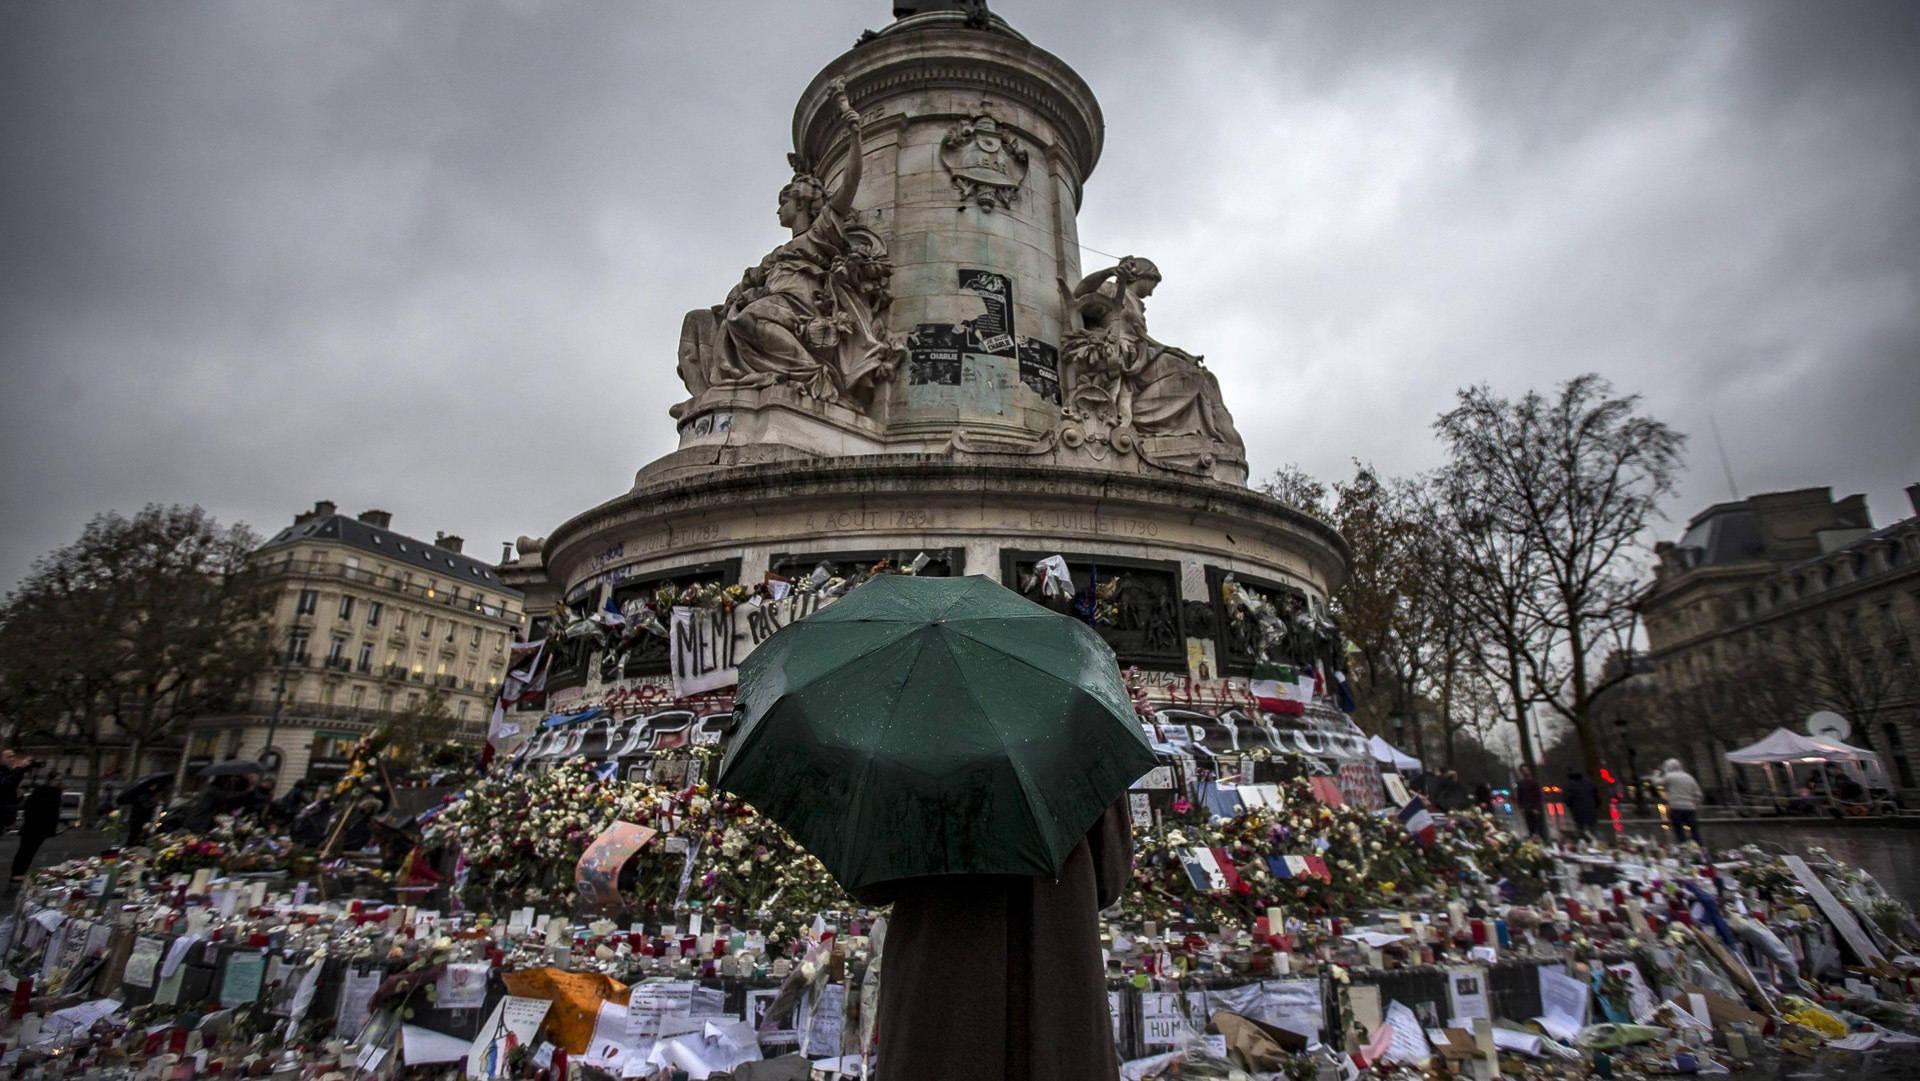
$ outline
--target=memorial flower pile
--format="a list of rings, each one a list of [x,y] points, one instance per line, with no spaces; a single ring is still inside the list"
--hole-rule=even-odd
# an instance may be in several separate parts
[[[620,891],[638,900],[632,912],[642,918],[671,923],[675,911],[696,907],[764,931],[772,942],[799,936],[820,911],[854,906],[818,861],[800,849],[784,831],[743,803],[712,792],[706,784],[676,785],[646,781],[602,779],[580,763],[567,763],[538,774],[493,773],[450,799],[424,829],[428,844],[456,846],[466,860],[464,891],[471,903],[534,904],[564,908],[575,903],[574,871],[586,847],[616,820],[658,831],[628,862]]]
[[[1185,800],[1177,800],[1156,828],[1135,831],[1136,854],[1133,883],[1121,901],[1128,918],[1161,922],[1186,921],[1216,926],[1247,925],[1271,906],[1309,917],[1373,907],[1403,905],[1411,897],[1457,883],[1539,883],[1553,864],[1550,854],[1539,843],[1517,839],[1479,812],[1459,812],[1440,819],[1432,841],[1423,845],[1395,816],[1321,802],[1304,776],[1279,785],[1280,804],[1247,808],[1229,820]]]

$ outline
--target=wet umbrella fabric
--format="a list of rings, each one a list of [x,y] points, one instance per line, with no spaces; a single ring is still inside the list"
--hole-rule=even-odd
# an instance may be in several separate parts
[[[263,768],[260,763],[248,760],[232,759],[205,766],[198,772],[201,778],[258,774]]]
[[[173,778],[172,773],[154,773],[138,779],[127,786],[115,799],[115,805],[125,805],[138,795],[150,789],[156,790],[171,785]]]
[[[892,576],[876,579],[764,641],[743,663],[736,697],[738,724],[722,765],[718,783],[769,816],[823,862],[845,888],[937,874],[1008,874],[1052,878],[1093,823],[1137,779],[1156,765],[1107,643],[1083,623],[1052,612],[987,579]]]

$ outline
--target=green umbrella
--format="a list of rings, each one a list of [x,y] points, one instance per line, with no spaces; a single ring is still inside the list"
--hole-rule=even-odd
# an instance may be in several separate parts
[[[1156,765],[1109,647],[1089,626],[1039,606],[986,578],[884,576],[768,638],[742,664],[736,700],[737,726],[720,769],[719,783],[785,828],[849,889],[889,880],[941,874],[1007,874],[1053,878],[1084,833],[1129,785]]]

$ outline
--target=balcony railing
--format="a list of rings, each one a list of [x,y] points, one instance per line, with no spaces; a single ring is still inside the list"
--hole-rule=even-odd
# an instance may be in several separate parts
[[[502,605],[482,602],[475,595],[464,594],[457,588],[430,590],[425,584],[377,574],[363,568],[329,565],[298,564],[290,559],[270,565],[269,572],[278,575],[299,575],[305,577],[334,577],[387,590],[407,596],[494,618],[516,622],[520,620],[522,614],[511,611]]]
[[[351,670],[352,664],[351,659],[343,655],[325,657],[323,661],[323,667],[329,670],[336,670],[344,672]]]
[[[382,672],[383,678],[398,680],[405,680],[409,674],[409,670],[404,665],[386,665]]]

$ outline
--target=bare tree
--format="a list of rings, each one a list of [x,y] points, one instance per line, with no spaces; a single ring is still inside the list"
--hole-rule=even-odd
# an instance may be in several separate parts
[[[1523,764],[1538,766],[1539,749],[1535,747],[1529,715],[1539,698],[1530,681],[1531,657],[1549,647],[1547,630],[1532,599],[1544,583],[1544,568],[1537,547],[1528,535],[1498,528],[1494,517],[1485,510],[1477,482],[1469,471],[1451,467],[1442,471],[1437,481],[1444,521],[1452,536],[1452,551],[1464,583],[1457,595],[1457,611],[1472,629],[1463,638],[1464,649],[1485,682],[1478,690],[1481,702],[1496,707],[1499,716],[1512,724]]]
[[[1525,591],[1524,600],[1541,632],[1523,653],[1532,694],[1573,725],[1589,775],[1600,776],[1599,744],[1590,715],[1594,700],[1611,682],[1597,670],[1606,653],[1630,646],[1634,625],[1635,578],[1632,557],[1663,497],[1673,492],[1685,437],[1659,421],[1638,414],[1639,396],[1616,396],[1607,380],[1589,373],[1564,383],[1553,399],[1532,391],[1516,401],[1503,398],[1484,385],[1461,390],[1458,407],[1437,419],[1435,427],[1450,449],[1453,481],[1488,532],[1522,541],[1539,571],[1538,588]]]
[[[1369,466],[1357,464],[1352,480],[1334,483],[1330,520],[1347,540],[1350,553],[1347,576],[1332,600],[1343,632],[1352,645],[1353,674],[1360,703],[1359,720],[1372,731],[1382,732],[1393,717],[1411,725],[1418,741],[1418,703],[1428,653],[1423,647],[1429,613],[1420,596],[1428,584],[1418,545],[1420,525],[1415,516],[1415,490],[1412,483],[1384,478]]]
[[[79,748],[90,763],[82,815],[92,824],[104,756],[109,748],[125,748],[129,768],[136,768],[143,749],[171,734],[183,718],[227,703],[272,662],[268,618],[274,598],[263,573],[249,558],[259,539],[244,526],[223,528],[200,508],[150,505],[132,518],[109,512],[92,519],[76,542],[42,556],[0,609],[0,708],[6,708],[17,738]]]
[[[1296,463],[1289,463],[1275,471],[1272,476],[1259,483],[1258,488],[1262,493],[1289,505],[1321,517],[1327,517],[1329,510],[1328,503],[1329,491],[1328,486],[1304,471]]]

